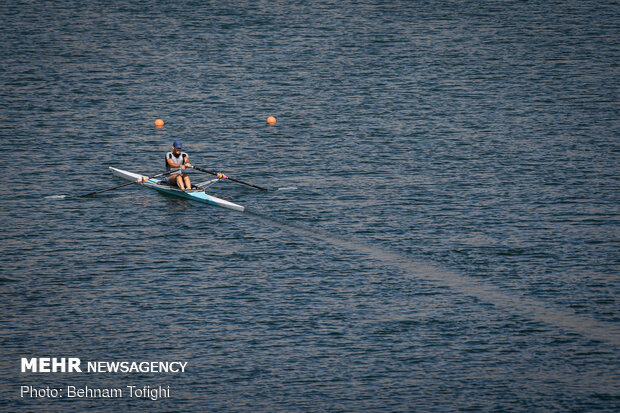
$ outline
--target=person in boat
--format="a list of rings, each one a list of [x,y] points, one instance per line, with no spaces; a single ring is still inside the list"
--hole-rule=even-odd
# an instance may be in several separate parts
[[[166,170],[169,171],[173,169],[178,169],[178,171],[173,172],[168,178],[168,182],[169,184],[178,186],[182,190],[187,190],[191,189],[191,184],[189,176],[185,170],[191,166],[188,156],[185,152],[182,152],[182,141],[175,140],[172,147],[172,151],[167,153],[165,157],[166,163]]]

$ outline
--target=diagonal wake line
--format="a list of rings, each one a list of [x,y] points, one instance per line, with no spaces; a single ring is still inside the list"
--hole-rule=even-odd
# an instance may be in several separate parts
[[[620,346],[620,328],[614,324],[598,321],[588,317],[529,298],[515,295],[498,287],[482,281],[472,279],[428,262],[414,260],[406,254],[390,250],[382,246],[372,245],[363,240],[349,239],[322,230],[286,220],[272,217],[255,211],[246,210],[246,214],[253,216],[287,230],[358,252],[362,252],[375,259],[404,270],[409,274],[417,278],[442,284],[464,294],[475,297],[484,302],[492,304],[509,312],[516,313],[581,335],[587,338],[606,342],[616,346]]]

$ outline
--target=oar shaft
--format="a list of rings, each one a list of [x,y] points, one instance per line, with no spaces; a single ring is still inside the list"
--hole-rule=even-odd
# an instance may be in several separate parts
[[[229,177],[225,177],[227,179],[234,182],[248,186],[261,190],[267,190],[269,189],[265,188],[249,183]],[[201,168],[194,166],[193,168],[199,171],[207,173],[216,176],[220,177],[218,173],[213,171],[211,171]]]
[[[87,197],[101,193],[116,189],[130,185],[137,183],[138,182],[130,182],[110,188],[108,188],[92,192],[85,194],[76,196],[82,198]]]
[[[134,181],[130,182],[113,187],[100,190],[92,192],[86,194],[78,195],[77,197],[83,198],[105,192],[120,188],[134,184],[138,183],[140,181]],[[152,178],[158,177],[170,174],[170,173],[175,172],[171,170],[163,173],[157,174],[151,177]]]

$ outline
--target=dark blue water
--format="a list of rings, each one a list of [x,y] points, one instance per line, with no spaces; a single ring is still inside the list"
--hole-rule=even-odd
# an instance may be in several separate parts
[[[619,99],[620,5],[616,2],[572,1],[486,2],[344,2],[322,1],[252,2],[10,2],[0,4],[0,127],[3,173],[0,214],[3,224],[0,279],[0,410],[5,411],[548,411],[617,411],[620,407],[620,302],[620,103]],[[194,164],[270,188],[292,187],[296,190],[263,192],[224,181],[212,186],[211,193],[246,206],[252,212],[244,214],[169,197],[133,185],[88,199],[53,197],[87,192],[123,183],[107,172],[108,165],[150,174],[162,171],[162,157],[176,138],[182,140]],[[188,361],[184,374],[20,374],[20,357],[80,357],[85,361]],[[168,399],[35,399],[19,397],[21,385],[117,387],[129,385],[170,385]],[[264,123],[269,114],[279,118],[276,127]],[[152,125],[157,117],[167,122],[161,130]]]

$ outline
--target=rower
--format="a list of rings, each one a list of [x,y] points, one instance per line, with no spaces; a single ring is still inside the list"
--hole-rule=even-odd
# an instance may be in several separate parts
[[[179,169],[169,176],[167,180],[170,185],[176,185],[182,190],[191,190],[191,185],[189,176],[187,173],[186,169],[192,166],[186,153],[182,152],[182,141],[175,140],[172,147],[172,152],[168,152],[165,157],[166,163],[166,170],[169,171],[177,168]]]

